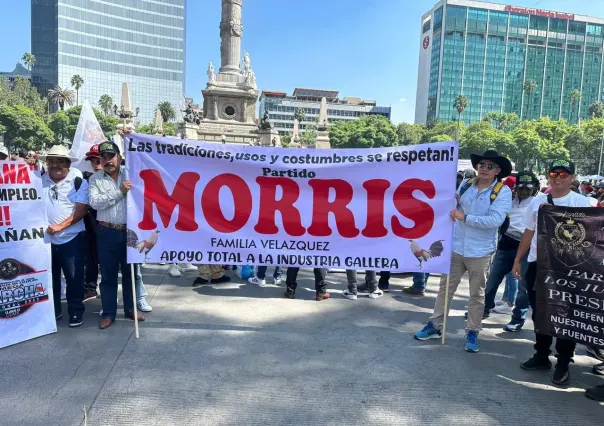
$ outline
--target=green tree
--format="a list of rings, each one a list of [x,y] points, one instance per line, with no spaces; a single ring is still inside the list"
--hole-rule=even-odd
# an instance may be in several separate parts
[[[41,98],[36,88],[31,86],[30,80],[22,77],[18,75],[11,87],[8,80],[4,78],[0,78],[0,105],[6,105],[13,106],[22,105],[32,109],[40,116],[45,116],[47,109],[47,101],[45,98]]]
[[[110,115],[114,104],[113,100],[109,95],[105,94],[102,94],[98,102],[99,107],[106,117],[109,113]]]
[[[498,132],[493,128],[489,122],[479,121],[471,124],[464,133],[460,140],[459,158],[470,158],[470,154],[480,154],[489,149],[494,149]]]
[[[65,139],[73,140],[81,112],[82,106],[77,106],[62,112],[68,117],[68,123],[66,127],[65,133],[62,133]],[[106,137],[115,133],[119,120],[117,117],[104,115],[100,110],[93,108],[96,117]],[[62,113],[58,111],[50,116],[48,120],[49,124],[57,120],[63,121],[63,118],[55,119],[56,115]]]
[[[396,146],[398,142],[397,132],[395,127],[386,117],[370,115],[371,116],[364,116],[356,120],[348,121],[338,121],[329,128],[329,134],[332,147],[337,148],[360,148],[387,147]]]
[[[571,117],[573,116],[582,97],[581,91],[578,89],[574,89],[570,92],[569,96],[569,100],[571,105],[571,109],[569,111],[569,122],[570,122],[572,118]]]
[[[516,166],[516,170],[533,170],[535,163],[539,156],[539,151],[542,141],[542,140],[538,133],[533,129],[529,127],[523,127],[521,126],[514,131],[512,135],[515,144],[518,148],[519,156]]]
[[[528,108],[529,112],[531,111],[532,107],[532,93],[534,93],[537,88],[537,82],[533,79],[532,79],[524,81],[523,89],[525,93],[528,98]],[[521,118],[520,116],[521,120],[523,116],[521,111]]]
[[[36,62],[36,59],[34,55],[28,52],[27,52],[22,56],[21,60],[26,66],[29,72],[31,73],[31,71]]]
[[[458,129],[460,129],[461,117],[461,116],[464,111],[468,106],[468,99],[465,95],[461,95],[456,96],[453,107],[457,109],[458,115]],[[461,136],[461,133],[459,133],[459,136]]]
[[[168,122],[175,119],[176,117],[175,111],[169,101],[164,101],[158,104],[156,109],[160,109],[159,110],[162,116],[162,118],[164,122]]]
[[[466,130],[465,123],[461,122],[461,128],[457,128],[457,123],[450,121],[435,121],[426,126],[426,129],[421,138],[421,143],[427,143],[431,141],[434,136],[441,135],[448,135],[450,140],[460,140]],[[457,138],[459,133],[460,138]]]
[[[414,145],[420,143],[425,132],[426,131],[424,126],[420,124],[416,124],[400,123],[397,127],[398,145]],[[450,138],[446,140],[452,140]]]
[[[492,127],[496,129],[507,133],[513,131],[517,127],[520,122],[520,120],[516,113],[511,113],[489,112],[484,116],[483,120],[491,123]]]
[[[54,104],[58,104],[60,109],[64,111],[65,104],[69,105],[69,106],[73,105],[75,99],[73,90],[69,89],[64,89],[57,85],[52,89],[50,89],[48,93],[49,97],[49,101]]]
[[[294,114],[294,119],[298,119],[299,123],[302,123],[306,118],[306,114],[304,109],[302,108],[296,108]]]
[[[291,135],[290,133],[286,133],[282,135],[281,134],[280,140],[281,138],[281,146],[284,147],[288,147],[288,146],[291,142]]]
[[[441,134],[439,135],[435,135],[431,137],[429,142],[440,142],[451,141],[452,139],[449,135]]]
[[[317,132],[316,127],[314,124],[307,124],[304,129],[300,134],[300,142],[302,145],[311,146],[315,144],[317,136]]]
[[[155,135],[155,123],[149,123],[151,124],[138,125],[135,131],[138,133]],[[176,125],[172,123],[163,123],[162,127],[166,136],[176,136],[177,132],[176,131]]]
[[[603,103],[599,101],[593,103],[589,106],[589,110],[588,110],[590,119],[591,118],[604,118],[604,103]]]
[[[33,110],[22,105],[10,106],[0,106],[0,126],[4,128],[5,144],[12,149],[39,150],[44,145],[49,146],[53,144],[55,140],[54,134],[48,127],[44,121]]]
[[[72,86],[76,89],[76,106],[79,105],[79,89],[83,86],[84,82],[83,78],[79,75],[73,75],[70,82]]]
[[[68,136],[70,132],[70,119],[66,112],[62,110],[60,110],[55,113],[49,116],[48,122],[48,126],[54,133],[57,138],[57,140],[62,138],[59,135],[66,139],[73,140],[73,134],[70,138]],[[75,128],[73,131],[75,132]]]

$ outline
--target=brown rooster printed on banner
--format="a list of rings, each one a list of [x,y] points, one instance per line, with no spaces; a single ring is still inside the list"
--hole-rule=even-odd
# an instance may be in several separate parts
[[[422,248],[413,240],[409,240],[410,244],[410,248],[414,256],[418,259],[419,263],[419,268],[422,269],[422,263],[425,262],[434,257],[439,257],[444,250],[442,240],[437,241],[431,244],[428,250]]]
[[[145,262],[148,260],[147,255],[153,248],[156,244],[158,240],[158,235],[160,231],[155,231],[145,240],[140,240],[135,232],[129,229],[127,231],[127,247],[135,248],[139,253],[144,253],[145,257]]]

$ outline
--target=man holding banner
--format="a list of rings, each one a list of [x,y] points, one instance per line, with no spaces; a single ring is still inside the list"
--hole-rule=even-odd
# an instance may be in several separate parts
[[[530,304],[533,311],[532,316],[534,323],[539,313],[539,306],[536,302],[536,295],[537,285],[542,286],[542,282],[537,283],[537,262],[538,254],[537,226],[539,210],[545,204],[568,207],[590,207],[589,199],[571,190],[572,185],[575,178],[575,167],[573,163],[565,160],[553,161],[548,170],[548,181],[551,188],[550,194],[539,194],[528,208],[525,218],[526,229],[521,240],[515,260],[513,270],[515,276],[520,280],[522,259],[526,252],[529,251],[528,262],[528,267],[525,277]],[[574,351],[576,345],[574,341],[558,337],[556,341],[557,361],[556,368],[551,381],[558,386],[566,386],[569,381],[569,365],[573,360]],[[553,366],[549,360],[550,350],[553,340],[553,336],[541,332],[536,324],[535,329],[536,342],[534,346],[536,352],[533,357],[521,364],[521,368],[528,370],[549,370]]]
[[[477,178],[463,182],[458,191],[458,207],[450,212],[451,219],[455,221],[453,243],[453,250],[450,277],[442,276],[433,314],[425,327],[414,335],[417,340],[426,340],[440,337],[446,310],[444,305],[449,306],[464,273],[469,272],[470,299],[468,309],[465,351],[474,353],[479,351],[478,334],[481,330],[485,299],[485,288],[491,257],[496,248],[498,229],[504,221],[512,206],[512,194],[510,189],[501,183],[502,179],[510,175],[512,168],[511,162],[506,158],[499,156],[496,151],[488,150],[482,155],[471,155],[472,164],[478,171]],[[447,301],[445,297],[447,284],[451,285]]]

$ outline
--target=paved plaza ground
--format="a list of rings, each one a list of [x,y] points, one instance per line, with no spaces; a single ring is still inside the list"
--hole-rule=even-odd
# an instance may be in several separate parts
[[[508,318],[499,314],[486,321],[479,354],[464,353],[463,315],[467,301],[467,281],[463,282],[453,304],[446,346],[441,346],[439,341],[419,342],[412,338],[433,307],[439,278],[431,277],[426,298],[414,298],[399,291],[411,278],[392,278],[392,291],[379,299],[346,300],[340,293],[345,289],[345,273],[328,274],[330,301],[315,303],[311,270],[301,270],[296,300],[283,299],[283,287],[270,286],[260,288],[241,282],[192,288],[193,272],[176,279],[166,275],[166,267],[154,266],[143,269],[153,311],[141,325],[140,340],[134,337],[133,322],[121,318],[109,330],[98,330],[99,300],[89,300],[82,328],[69,330],[66,318],[60,323],[58,333],[0,350],[1,425],[84,425],[100,425],[508,425],[603,425],[604,407],[582,396],[584,389],[604,381],[588,373],[596,361],[586,356],[581,346],[571,368],[571,386],[565,390],[551,386],[550,373],[525,372],[518,364],[531,355],[532,324],[520,333],[505,333],[501,328]]]

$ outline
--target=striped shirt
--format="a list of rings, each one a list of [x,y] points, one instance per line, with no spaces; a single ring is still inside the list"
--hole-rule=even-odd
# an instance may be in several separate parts
[[[126,211],[127,201],[126,196],[121,192],[120,187],[123,181],[126,180],[124,167],[120,165],[120,169],[117,183],[107,174],[103,171],[98,171],[91,176],[89,180],[89,190],[90,206],[97,211],[97,221],[106,222],[116,225],[125,225],[127,221],[127,215]]]

